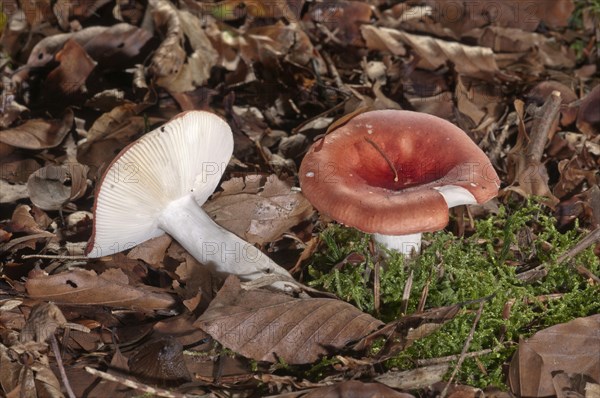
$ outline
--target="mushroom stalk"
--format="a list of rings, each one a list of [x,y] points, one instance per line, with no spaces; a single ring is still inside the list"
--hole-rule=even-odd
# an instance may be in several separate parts
[[[158,227],[169,234],[187,250],[197,260],[218,274],[235,274],[243,280],[254,280],[266,275],[277,274],[293,279],[287,271],[254,246],[218,225],[210,217],[195,201],[191,193],[171,202],[161,213],[158,218]],[[277,282],[272,285],[279,288],[284,288],[284,283]]]
[[[418,233],[403,235],[385,235],[376,233],[372,235],[375,242],[390,250],[396,251],[408,257],[413,253],[419,254],[421,249],[421,240],[422,234]]]

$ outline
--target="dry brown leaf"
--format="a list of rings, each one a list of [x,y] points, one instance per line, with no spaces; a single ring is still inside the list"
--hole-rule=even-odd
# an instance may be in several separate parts
[[[40,226],[36,221],[31,213],[31,207],[20,203],[14,211],[10,223],[10,228],[12,232],[24,232],[28,234],[33,234],[40,233],[44,232],[45,228],[43,230]]]
[[[542,20],[548,25],[558,27],[566,25],[574,9],[573,0],[498,0],[491,2],[481,1],[431,0],[426,0],[426,4],[431,7],[430,15],[438,22],[460,35],[474,28],[490,25],[505,26],[530,31],[534,31]]]
[[[29,196],[26,184],[11,184],[3,179],[0,179],[0,203],[8,203],[13,202],[20,199],[26,198]]]
[[[338,383],[331,386],[322,387],[311,390],[307,394],[302,396],[304,398],[376,398],[380,397],[399,398],[414,398],[413,395],[396,391],[380,383],[366,383],[356,380],[351,380]]]
[[[382,322],[346,303],[339,300],[315,298],[297,299],[281,293],[262,290],[242,291],[238,278],[230,276],[208,308],[196,321],[195,325],[210,334],[213,338],[226,347],[246,357],[261,361],[276,362],[279,358],[289,364],[302,364],[314,362],[321,356],[343,348],[381,326]]]
[[[32,308],[27,321],[20,335],[20,342],[25,343],[30,341],[34,341],[38,343],[44,343],[55,332],[57,328],[62,328],[66,326],[67,321],[60,309],[54,303],[41,303],[36,305]]]
[[[25,183],[31,174],[40,168],[39,162],[31,158],[21,158],[17,157],[16,159],[9,158],[5,158],[6,163],[2,162],[0,164],[0,178],[1,178],[11,183]]]
[[[592,137],[600,134],[600,112],[597,110],[600,109],[600,84],[598,84],[583,99],[581,103],[577,117],[577,128],[583,133],[589,137]]]
[[[158,292],[154,292],[147,288],[130,286],[126,275],[119,269],[111,269],[98,276],[93,270],[74,269],[70,271],[54,275],[49,275],[44,272],[35,270],[31,272],[25,285],[29,297],[61,303],[84,305],[104,305],[110,307],[136,308],[142,310],[152,310],[167,309],[175,303],[174,298],[169,294]]]
[[[130,358],[128,364],[132,374],[148,383],[166,386],[171,385],[178,385],[191,380],[191,376],[185,364],[182,344],[173,337],[169,336],[158,339],[145,344],[135,353]]]
[[[88,165],[94,174],[103,167],[108,165],[112,160],[122,149],[141,135],[144,131],[146,127],[146,120],[141,116],[136,116],[145,106],[131,103],[126,104],[116,107],[109,112],[104,114],[97,119],[89,130],[87,139],[78,146],[77,158],[80,163]],[[114,177],[126,179],[134,169],[130,170],[119,170],[122,175]],[[151,117],[147,121],[150,125],[165,120]]]
[[[600,336],[598,332],[600,328],[600,314],[582,318],[578,318],[566,323],[553,326],[539,332],[528,339],[524,339],[520,342],[518,350],[514,355],[509,368],[509,382],[511,390],[519,396],[532,397],[544,397],[556,395],[552,379],[554,374],[561,372],[569,374],[579,374],[586,375],[594,380],[600,380]]]
[[[141,53],[142,49],[151,38],[151,34],[145,30],[126,23],[121,23],[110,26],[92,26],[73,33],[66,33],[49,36],[39,42],[32,50],[27,62],[27,67],[43,67],[53,60],[55,56],[70,39],[74,40],[86,51],[88,55],[102,67],[106,66],[121,67],[128,65]]]
[[[370,50],[388,52],[395,55],[402,56],[406,54],[406,49],[403,43],[393,36],[397,30],[383,27],[376,27],[372,25],[361,25],[361,33],[366,42],[366,47]]]
[[[561,198],[576,190],[574,189],[585,181],[587,182],[588,186],[592,186],[596,184],[596,181],[598,170],[584,170],[579,163],[577,158],[570,160],[565,159],[558,162],[558,170],[560,174],[559,180],[554,187],[553,192],[556,197]]]
[[[456,106],[461,115],[469,118],[471,123],[469,130],[483,130],[491,124],[496,122],[502,114],[504,110],[503,101],[503,93],[499,91],[497,85],[481,80],[475,79],[459,75],[455,90]]]
[[[84,85],[86,80],[97,64],[76,41],[71,38],[55,56],[56,61],[60,62],[60,65],[51,71],[48,75],[45,82],[45,88],[48,95],[53,97],[54,101],[56,95],[69,95],[78,93]]]
[[[234,178],[221,184],[223,191],[219,193],[203,207],[208,214],[220,225],[252,243],[264,244],[276,240],[285,232],[309,216],[312,212],[312,206],[299,192],[291,190],[292,184],[288,181],[281,180],[275,175],[268,176],[266,180],[260,175],[250,175],[243,178]]]
[[[519,130],[517,138],[517,142],[507,154],[507,181],[510,185],[504,190],[515,192],[524,197],[529,197],[533,195],[547,198],[545,202],[549,207],[553,207],[560,201],[553,194],[548,185],[549,177],[545,166],[541,161],[529,158],[527,151],[528,142],[529,138],[526,133],[524,122],[524,103],[519,100],[515,100],[515,109],[519,118]]]
[[[32,203],[43,210],[60,210],[67,202],[76,200],[84,195],[87,189],[87,179],[88,167],[77,163],[72,163],[61,166],[50,165],[42,168],[30,175],[27,183],[27,187]]]
[[[58,146],[63,140],[72,127],[74,118],[74,112],[68,107],[61,119],[31,119],[20,125],[12,128],[0,131],[0,142],[19,148],[30,149],[34,149],[32,150],[51,148]]]
[[[469,32],[469,36],[477,40],[480,46],[489,47],[496,53],[527,53],[527,56],[535,58],[540,63],[548,67],[569,69],[575,67],[575,58],[573,53],[568,51],[567,47],[558,43],[555,39],[547,37],[538,33],[526,32],[520,29],[494,26],[483,29],[479,29]]]
[[[313,31],[314,28],[312,24],[324,26],[334,38],[345,45],[364,46],[364,41],[361,35],[361,26],[370,24],[373,12],[370,5],[368,3],[356,1],[338,1],[336,2],[328,2],[316,3],[312,10],[304,16],[304,25]],[[332,37],[324,39],[327,41]]]
[[[167,233],[160,236],[141,243],[135,246],[127,255],[128,258],[133,259],[138,259],[143,261],[147,264],[157,267],[163,260],[167,250],[173,239]]]

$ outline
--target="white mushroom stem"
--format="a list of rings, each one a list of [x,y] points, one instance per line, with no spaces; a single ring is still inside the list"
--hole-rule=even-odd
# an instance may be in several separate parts
[[[421,233],[410,234],[397,236],[398,235],[384,235],[375,233],[372,236],[375,242],[390,250],[393,250],[403,254],[408,257],[413,253],[420,253],[421,245]]]
[[[249,243],[215,223],[210,217],[195,201],[191,193],[170,203],[161,213],[158,218],[158,227],[169,234],[187,250],[197,260],[218,274],[233,274],[246,281],[258,279],[263,276],[275,274],[284,276],[292,279],[290,274],[261,251]],[[285,283],[275,282],[273,286],[279,288],[285,288]]]
[[[385,235],[376,233],[372,235],[375,242],[380,244],[388,249],[397,251],[408,257],[413,253],[419,254],[421,249],[421,237],[422,233],[417,233],[405,235]],[[434,188],[443,196],[449,209],[456,206],[468,204],[476,204],[477,200],[468,190],[462,187],[454,185],[447,185],[440,187]]]

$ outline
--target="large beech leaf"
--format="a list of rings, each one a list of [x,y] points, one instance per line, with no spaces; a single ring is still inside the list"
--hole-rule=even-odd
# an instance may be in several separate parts
[[[80,269],[74,269],[70,271],[53,275],[49,275],[42,271],[31,271],[25,286],[29,297],[39,299],[52,301],[58,303],[85,305],[103,305],[111,307],[125,307],[152,310],[168,308],[175,303],[174,297],[166,293],[155,292],[143,287],[130,286],[128,278],[121,269],[110,269],[99,275],[92,271]]]
[[[0,131],[0,142],[16,147],[20,148],[36,150],[56,147],[61,143],[71,128],[74,120],[74,114],[72,110],[67,107],[62,119],[31,119],[20,125],[15,127]]]
[[[333,299],[313,298],[304,299],[294,298],[282,293],[265,290],[242,291],[238,278],[230,276],[208,308],[194,324],[209,334],[224,346],[246,357],[257,360],[274,362],[280,359],[289,364],[303,364],[315,362],[321,355],[325,355],[345,347],[350,343],[359,339],[383,325],[382,322],[342,301]]]
[[[520,342],[519,347],[512,360],[509,370],[509,383],[512,390],[517,396],[536,397],[546,397],[561,393],[556,391],[553,378],[560,373],[571,374],[579,374],[596,381],[600,380],[600,313],[589,317],[575,319],[569,322],[553,326],[539,332],[531,337]]]

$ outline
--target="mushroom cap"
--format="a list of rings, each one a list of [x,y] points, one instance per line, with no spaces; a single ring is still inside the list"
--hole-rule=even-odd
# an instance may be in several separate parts
[[[87,257],[97,257],[116,253],[130,248],[149,239],[162,235],[164,231],[158,228],[158,216],[169,203],[191,193],[198,204],[202,205],[215,190],[233,152],[233,137],[230,127],[220,116],[204,111],[187,111],[176,116],[164,125],[146,134],[122,150],[111,163],[100,180],[95,202],[93,233],[86,250]]]
[[[304,158],[300,167],[299,176],[303,194],[319,211],[340,222],[366,232],[390,235],[402,235],[439,230],[446,226],[449,220],[447,194],[457,192],[466,200],[450,199],[450,206],[469,203],[482,203],[498,195],[499,179],[490,161],[465,132],[449,122],[434,116],[416,112],[392,110],[379,110],[360,114],[313,144]],[[394,172],[388,161],[395,167],[399,178],[396,182]]]

